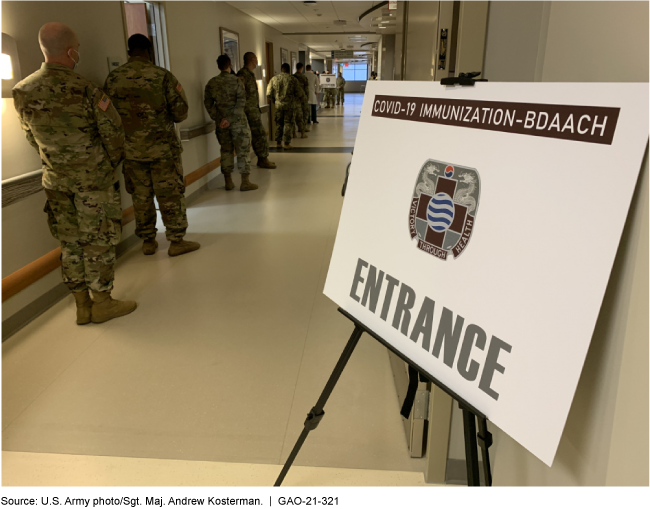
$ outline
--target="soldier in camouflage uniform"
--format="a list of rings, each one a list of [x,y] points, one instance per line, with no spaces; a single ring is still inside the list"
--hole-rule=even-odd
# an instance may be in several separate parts
[[[340,102],[341,106],[344,102],[344,89],[346,81],[343,77],[340,71],[336,80],[336,102],[337,106]]]
[[[235,187],[231,175],[234,169],[234,153],[237,152],[237,164],[241,177],[240,191],[248,191],[258,189],[258,186],[249,180],[250,168],[250,160],[249,156],[251,139],[251,134],[245,115],[245,109],[246,95],[241,80],[231,73],[231,59],[226,55],[220,55],[217,60],[217,65],[221,73],[209,81],[205,88],[204,104],[210,116],[216,122],[216,134],[221,147],[221,168],[224,175],[227,192]]]
[[[302,134],[302,138],[307,138],[306,132],[310,131],[309,124],[309,106],[308,102],[309,92],[309,84],[306,76],[304,73],[304,66],[301,62],[296,65],[297,72],[292,75],[298,80],[298,101],[296,105],[296,124],[301,132]]]
[[[325,108],[330,108],[334,106],[335,88],[329,88],[329,87],[324,89],[324,99],[326,104]]]
[[[138,306],[132,301],[119,301],[111,298],[116,257],[115,248],[120,239],[122,214],[118,178],[115,170],[124,157],[124,134],[119,115],[103,91],[74,71],[80,59],[78,38],[70,28],[60,23],[47,23],[39,30],[39,41],[45,60],[40,69],[16,85],[13,90],[14,104],[27,139],[41,157],[43,165],[43,184],[47,200],[45,208],[51,233],[61,244],[61,259],[63,280],[75,297],[77,309],[77,324],[99,323],[131,313]]]
[[[242,80],[246,94],[245,112],[251,133],[253,149],[258,158],[257,167],[272,169],[276,168],[276,164],[268,160],[269,150],[267,135],[262,122],[261,111],[259,105],[259,94],[255,76],[253,72],[258,64],[258,60],[255,54],[251,52],[244,53],[244,67],[238,71],[237,76]]]
[[[297,99],[297,82],[290,73],[290,67],[288,63],[284,63],[281,67],[281,74],[274,76],[271,80],[267,88],[267,99],[270,104],[273,100],[276,106],[275,117],[276,126],[275,137],[278,149],[282,148],[282,140],[284,140],[284,149],[288,150],[294,147],[290,144],[293,132],[295,109],[294,105]]]
[[[306,97],[301,81],[294,74],[290,77],[294,82],[296,93],[296,98],[292,105],[293,106],[294,128],[293,138],[298,137],[297,131],[299,131],[303,139],[308,137],[305,132],[305,127],[303,113],[302,104]]]
[[[104,89],[111,98],[121,118],[125,133],[125,159],[123,169],[127,193],[132,195],[136,224],[136,235],[143,240],[142,250],[145,255],[153,255],[157,250],[155,194],[166,230],[166,237],[170,244],[168,251],[169,256],[176,256],[199,249],[200,243],[183,240],[188,225],[184,193],[185,189],[181,159],[182,148],[173,124],[186,120],[188,113],[188,103],[182,86],[172,73],[152,63],[152,50],[150,40],[142,34],[135,34],[128,39],[130,61],[111,72],[105,82]]]

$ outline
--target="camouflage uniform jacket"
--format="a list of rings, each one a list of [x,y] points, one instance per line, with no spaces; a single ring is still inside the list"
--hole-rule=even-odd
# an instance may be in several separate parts
[[[275,101],[276,107],[291,106],[294,101],[298,98],[298,90],[297,81],[289,73],[282,73],[272,78],[267,88],[267,96],[271,98],[271,100]]]
[[[125,148],[126,158],[130,160],[147,161],[177,158],[182,151],[181,144],[176,134],[174,123],[179,123],[187,118],[189,106],[185,93],[181,85],[171,72],[139,57],[131,57],[127,63],[112,71],[107,78],[104,87],[105,92],[110,96],[121,118],[125,132]]]
[[[66,192],[81,192],[105,190],[119,179],[114,169],[124,157],[124,133],[120,118],[109,97],[91,82],[65,66],[59,64],[43,63],[40,69],[17,84],[13,89],[14,104],[28,141],[40,154],[43,165],[43,188]]]
[[[260,113],[259,102],[259,94],[254,73],[244,66],[243,68],[238,71],[237,75],[239,79],[241,79],[244,86],[246,96],[245,109],[246,115],[256,111]]]
[[[296,98],[299,104],[303,104],[302,103],[307,101],[307,97],[301,82],[295,75],[292,75],[292,80],[294,81],[296,93]]]
[[[232,125],[243,122],[247,126],[247,121],[244,112],[244,108],[246,100],[246,95],[242,83],[236,76],[228,72],[222,71],[219,75],[211,79],[205,87],[204,105],[210,116],[214,120],[218,126],[224,118]]]
[[[308,101],[309,95],[309,83],[306,75],[303,73],[296,72],[293,76],[299,81],[299,87],[303,90],[305,95],[304,100]],[[301,100],[303,99],[301,95]]]
[[[345,83],[346,85],[346,81],[342,76],[338,76],[336,80],[336,85],[337,89],[341,90],[344,89]]]

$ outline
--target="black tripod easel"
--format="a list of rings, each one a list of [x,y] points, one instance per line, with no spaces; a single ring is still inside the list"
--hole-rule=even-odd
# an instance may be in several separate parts
[[[308,414],[302,431],[274,485],[280,486],[299,452],[309,433],[317,427],[325,414],[324,407],[339,379],[359,340],[364,332],[368,334],[389,349],[447,393],[453,398],[457,400],[463,413],[465,450],[468,482],[468,486],[480,486],[480,477],[477,442],[481,445],[482,453],[485,485],[490,487],[492,483],[488,449],[492,443],[492,437],[487,428],[487,420],[485,416],[425,371],[416,365],[379,336],[366,327],[355,318],[339,307],[340,312],[354,323],[354,329],[345,347],[317,402]],[[476,422],[478,418],[479,433],[476,430]]]

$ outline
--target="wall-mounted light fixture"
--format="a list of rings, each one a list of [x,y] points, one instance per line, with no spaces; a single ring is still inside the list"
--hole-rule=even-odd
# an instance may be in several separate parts
[[[256,81],[259,81],[263,79],[264,77],[264,70],[261,65],[260,63],[255,69],[254,72],[254,74]]]
[[[2,32],[2,54],[0,57],[0,74],[2,81],[2,98],[12,98],[11,89],[22,79],[21,75],[16,42],[12,37]]]
[[[3,80],[13,80],[13,75],[12,60],[10,55],[4,53],[0,55],[0,78]]]

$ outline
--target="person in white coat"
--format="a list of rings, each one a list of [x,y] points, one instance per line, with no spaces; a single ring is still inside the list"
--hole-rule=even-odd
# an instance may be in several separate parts
[[[317,116],[318,93],[319,91],[319,81],[318,77],[311,69],[311,65],[307,65],[305,74],[308,80],[309,86],[309,91],[308,102],[310,106],[311,110],[310,122],[318,125]]]

